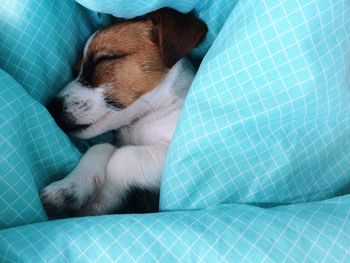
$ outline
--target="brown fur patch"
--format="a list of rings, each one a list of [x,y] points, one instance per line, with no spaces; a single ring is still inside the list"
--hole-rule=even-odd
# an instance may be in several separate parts
[[[126,107],[133,103],[136,99],[156,87],[164,78],[173,64],[188,52],[201,41],[207,30],[205,24],[198,20],[191,14],[181,14],[173,10],[167,9],[162,9],[154,13],[150,14],[149,19],[141,20],[135,20],[123,22],[110,26],[97,33],[93,38],[90,43],[88,51],[82,62],[83,68],[79,81],[83,84],[90,87],[96,87],[107,84],[111,86],[106,95],[106,100],[111,102],[115,105],[120,105]],[[154,18],[156,14],[157,19]]]
[[[141,21],[136,22],[124,22],[109,27],[97,33],[91,42],[85,62],[94,64],[94,70],[89,72],[89,85],[94,87],[105,84],[111,84],[112,88],[107,93],[107,99],[114,100],[127,107],[139,97],[146,93],[158,85],[165,76],[169,69],[162,63],[161,55],[158,47],[150,39],[150,34],[152,26],[152,22]],[[106,59],[99,62],[99,58],[107,57],[120,56],[114,59]]]

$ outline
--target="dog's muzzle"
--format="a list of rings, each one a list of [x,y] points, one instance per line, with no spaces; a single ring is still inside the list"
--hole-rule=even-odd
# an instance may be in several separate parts
[[[55,120],[58,126],[63,130],[67,132],[76,132],[84,129],[88,127],[90,125],[86,125],[76,124],[76,121],[74,117],[71,113],[65,111],[64,104],[64,99],[59,97],[55,97],[49,104],[47,108],[50,113]]]

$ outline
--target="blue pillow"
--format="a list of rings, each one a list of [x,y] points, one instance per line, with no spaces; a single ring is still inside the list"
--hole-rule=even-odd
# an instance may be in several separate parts
[[[84,8],[73,1],[66,0],[54,1],[20,1],[6,0],[1,2],[0,11],[0,228],[41,221],[47,219],[39,198],[39,191],[43,186],[68,174],[77,163],[81,155],[68,138],[57,126],[43,105],[65,85],[71,78],[71,69],[88,36],[93,33],[96,29],[108,24],[111,20],[108,16],[95,13]]]
[[[265,207],[324,199],[350,192],[350,38],[350,1],[309,0],[305,1],[238,1],[203,61],[188,95],[174,139],[169,152],[163,177],[160,202],[162,210],[197,209],[224,203],[246,203]]]

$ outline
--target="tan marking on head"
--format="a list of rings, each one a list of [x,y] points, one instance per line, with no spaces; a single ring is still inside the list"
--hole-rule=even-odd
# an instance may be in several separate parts
[[[138,22],[126,22],[117,24],[109,27],[97,33],[92,40],[87,53],[87,58],[92,57],[95,62],[100,58],[104,56],[116,56],[120,55],[120,58],[102,61],[96,64],[94,70],[90,79],[93,86],[98,86],[106,84],[111,84],[111,89],[107,91],[107,99],[116,100],[124,106],[128,106],[138,98],[158,85],[165,76],[168,70],[162,61],[159,49],[156,44],[151,41],[150,34],[152,27],[152,22],[140,21]]]
[[[80,81],[86,86],[95,87],[105,85],[109,85],[110,89],[106,92],[107,100],[118,103],[126,107],[133,103],[136,99],[153,89],[163,80],[172,65],[201,41],[206,32],[206,26],[191,14],[181,14],[173,10],[167,9],[162,9],[149,15],[149,19],[128,21],[115,24],[104,29],[95,34],[91,40],[84,58],[82,74]]]

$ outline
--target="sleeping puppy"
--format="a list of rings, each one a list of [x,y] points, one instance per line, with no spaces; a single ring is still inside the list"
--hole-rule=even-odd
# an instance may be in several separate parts
[[[68,84],[51,103],[48,108],[61,128],[77,138],[91,138],[111,130],[119,130],[118,139],[124,146],[117,148],[110,144],[99,144],[90,148],[82,158],[77,166],[67,177],[44,188],[41,193],[42,202],[47,210],[64,211],[73,211],[75,215],[93,215],[111,213],[121,206],[129,191],[133,187],[159,192],[163,164],[187,91],[194,77],[194,69],[185,57],[190,51],[202,41],[207,31],[206,25],[191,14],[182,14],[171,9],[164,8],[149,14],[143,18],[118,23],[97,32],[87,41],[79,68],[78,77]]]

